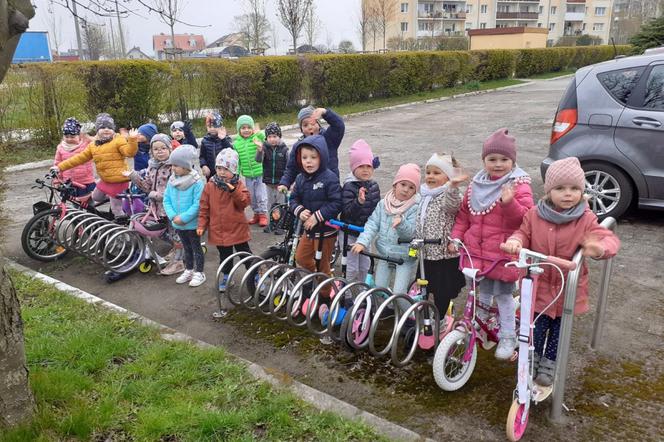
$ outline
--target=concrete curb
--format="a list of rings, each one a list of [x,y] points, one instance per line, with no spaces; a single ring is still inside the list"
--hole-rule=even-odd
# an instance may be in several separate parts
[[[53,164],[53,160],[51,159],[49,160],[45,160],[34,162],[26,163],[7,167],[3,170],[6,172],[15,172],[34,169],[50,166]]]
[[[322,411],[330,411],[350,419],[359,420],[374,428],[377,432],[390,439],[404,441],[434,441],[407,429],[318,390],[294,380],[287,374],[275,369],[269,369],[232,354],[227,354],[246,366],[249,372],[256,378],[269,383],[274,386],[288,391]],[[7,266],[49,284],[70,295],[91,304],[98,305],[136,321],[141,324],[158,329],[162,338],[166,340],[190,343],[200,348],[214,348],[215,346],[182,333],[122,307],[104,300],[89,293],[46,275],[28,268],[12,260],[3,258]]]

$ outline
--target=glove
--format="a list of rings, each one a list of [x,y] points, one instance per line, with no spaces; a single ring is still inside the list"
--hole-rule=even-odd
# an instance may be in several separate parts
[[[375,169],[379,168],[381,163],[380,164],[380,160],[378,156],[375,156],[373,159],[372,163],[372,167]]]
[[[185,120],[183,121],[184,125],[183,128],[184,132],[191,132],[192,130],[192,124],[190,120]]]

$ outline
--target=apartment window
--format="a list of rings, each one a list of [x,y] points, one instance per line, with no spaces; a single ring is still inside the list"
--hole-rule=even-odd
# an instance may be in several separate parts
[[[550,14],[553,15],[555,15],[557,10],[556,6],[551,6],[551,10]]]
[[[540,14],[544,13],[543,12],[544,7],[543,6],[539,6],[539,8],[538,13]]]
[[[488,5],[484,4],[480,6],[480,11],[482,14],[486,14],[488,11]]]
[[[431,22],[419,22],[418,25],[418,30],[421,31],[430,31],[434,30],[434,24]]]
[[[407,32],[408,30],[408,23],[406,22],[402,22],[400,23],[401,27],[401,32]]]
[[[592,30],[595,31],[603,31],[604,27],[604,23],[594,23],[593,26]]]
[[[502,12],[506,13],[511,11],[509,11],[509,6],[507,5],[498,5],[498,12]]]
[[[538,23],[537,26],[539,28],[543,27],[542,26],[542,23]]]
[[[598,16],[604,16],[606,13],[606,7],[596,7],[595,10],[595,15]]]
[[[401,12],[403,13],[407,13],[408,11],[408,3],[401,3]]]
[[[424,12],[428,14],[429,14],[433,13],[434,9],[434,7],[433,3],[425,3],[424,6]]]
[[[472,29],[472,22],[466,22],[465,25],[465,29],[467,30]]]
[[[480,23],[480,29],[486,29],[486,25],[488,24],[484,23]]]
[[[584,23],[582,25],[582,31],[585,31],[586,29],[586,25],[588,24]]]
[[[555,23],[550,23],[549,26],[549,31],[553,31],[555,27]]]
[[[465,11],[467,13],[472,13],[472,9],[473,5],[471,4],[466,4]]]

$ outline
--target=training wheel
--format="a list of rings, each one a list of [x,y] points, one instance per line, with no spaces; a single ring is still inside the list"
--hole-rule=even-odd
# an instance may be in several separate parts
[[[525,405],[518,402],[518,399],[514,399],[509,411],[506,424],[506,432],[507,438],[511,441],[519,441],[525,432],[528,422],[528,415],[525,409]]]
[[[140,264],[138,268],[139,272],[144,273],[144,274],[149,273],[152,269],[152,263],[150,262],[145,261]]]

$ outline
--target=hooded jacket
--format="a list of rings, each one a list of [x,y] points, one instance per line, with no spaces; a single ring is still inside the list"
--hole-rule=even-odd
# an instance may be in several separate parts
[[[246,186],[242,181],[238,181],[232,192],[220,189],[211,179],[205,186],[200,201],[200,209],[198,217],[198,228],[208,231],[208,239],[211,244],[228,247],[246,242],[251,239],[249,225],[243,210],[251,203],[249,192]]]
[[[139,148],[135,137],[130,137],[127,139],[117,133],[112,139],[105,143],[98,145],[94,141],[89,143],[87,147],[81,152],[66,160],[61,162],[57,167],[62,171],[81,165],[91,160],[94,161],[96,170],[101,180],[107,183],[119,183],[128,182],[130,179],[121,173],[129,170],[128,164],[126,158],[133,157]]]
[[[268,142],[264,142],[262,150],[256,152],[255,160],[260,163],[262,163],[263,169],[263,183],[271,185],[278,185],[284,173],[288,159],[288,148],[285,143],[281,142],[275,147],[271,146]]]
[[[208,132],[201,141],[199,158],[201,167],[206,166],[212,171],[214,171],[215,167],[216,156],[225,148],[234,148],[230,137],[228,136],[222,139],[216,134],[211,135]]]
[[[324,137],[320,135],[313,135],[297,142],[291,151],[295,153],[295,160],[300,172],[297,176],[294,188],[291,194],[290,205],[291,211],[298,217],[303,210],[307,209],[317,218],[318,224],[306,234],[310,237],[321,236],[333,236],[337,230],[325,225],[325,221],[336,217],[342,209],[341,189],[337,175],[327,168],[329,161],[329,156],[327,147]],[[297,160],[300,149],[304,146],[312,146],[320,155],[320,166],[313,174],[309,174],[304,171]]]
[[[95,182],[93,167],[92,162],[87,162],[85,163],[66,171],[62,172],[62,176],[63,180],[71,179],[74,182],[87,185]],[[57,147],[54,161],[54,165],[57,166],[62,162],[84,151],[90,142],[88,138],[82,139],[76,148],[72,150],[67,150],[63,140]]]
[[[142,125],[138,128],[138,132],[142,134],[149,141],[138,143],[138,151],[134,158],[134,170],[139,171],[147,168],[150,155],[150,141],[154,135],[158,134],[158,129],[156,125],[152,123],[149,123]]]
[[[358,180],[353,174],[349,174],[343,186],[342,193],[342,210],[340,215],[340,219],[347,223],[359,226],[364,226],[368,219],[374,211],[381,198],[379,185],[375,180],[362,181]],[[360,188],[366,188],[364,204],[360,204],[358,197]],[[348,233],[352,236],[358,236],[350,232]]]

